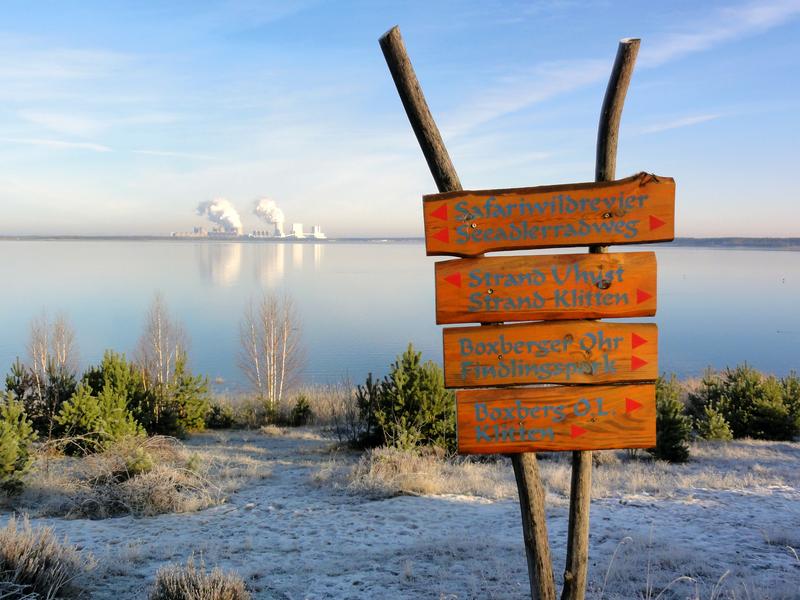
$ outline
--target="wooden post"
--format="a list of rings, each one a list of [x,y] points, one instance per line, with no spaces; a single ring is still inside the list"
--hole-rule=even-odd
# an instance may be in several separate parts
[[[462,186],[428,106],[404,45],[399,28],[395,26],[380,38],[380,45],[407,115],[425,157],[434,180],[440,192],[459,191]],[[532,600],[555,600],[556,596],[545,516],[545,493],[539,474],[537,459],[534,453],[513,454],[512,461],[518,488]]]
[[[588,567],[590,501],[591,495],[592,451],[574,451],[572,457],[572,468],[567,553],[561,600],[584,600]],[[640,39],[624,39],[620,42],[602,106],[597,135],[595,181],[611,181],[615,178],[617,149],[620,121],[626,95],[633,71],[640,43]],[[606,253],[609,246],[589,246],[589,253]]]
[[[406,113],[436,184],[440,192],[458,191],[463,189],[455,169],[452,163],[437,126],[431,114],[420,85],[407,53],[399,28],[395,25],[378,40]]]

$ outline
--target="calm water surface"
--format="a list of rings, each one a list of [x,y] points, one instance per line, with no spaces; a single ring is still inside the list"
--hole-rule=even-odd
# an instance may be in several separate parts
[[[76,331],[82,365],[98,361],[106,347],[132,353],[140,334],[144,315],[156,291],[162,292],[172,312],[180,318],[191,339],[190,358],[193,369],[224,381],[218,388],[237,389],[244,383],[236,364],[239,322],[246,303],[265,289],[288,290],[300,310],[307,359],[304,377],[310,382],[361,381],[369,371],[380,375],[410,341],[428,357],[441,362],[441,328],[434,325],[433,259],[425,256],[422,243],[255,243],[166,241],[1,241],[0,281],[4,283],[0,301],[0,369],[5,371],[18,354],[24,357],[30,319],[42,313],[66,312]],[[758,368],[781,375],[800,367],[800,252],[682,248],[661,245],[655,248],[659,265],[658,316],[654,319],[660,327],[660,369],[684,376],[699,375],[708,366],[720,368],[746,361]]]

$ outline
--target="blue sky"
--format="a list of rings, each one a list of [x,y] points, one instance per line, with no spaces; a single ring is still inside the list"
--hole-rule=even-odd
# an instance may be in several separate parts
[[[676,178],[678,236],[752,235],[800,236],[800,203],[793,178],[800,158],[800,0],[769,0],[750,2],[417,2],[114,2],[4,1],[0,37],[0,234],[159,234],[203,224],[194,211],[199,202],[225,196],[239,209],[247,231],[260,226],[251,209],[256,198],[267,196],[279,203],[290,222],[319,223],[332,235],[422,235],[420,196],[436,191],[388,74],[377,40],[391,25],[400,25],[410,56],[465,188],[514,187],[592,180],[597,118],[619,38],[642,37],[642,47],[623,116],[617,176],[645,170]]]

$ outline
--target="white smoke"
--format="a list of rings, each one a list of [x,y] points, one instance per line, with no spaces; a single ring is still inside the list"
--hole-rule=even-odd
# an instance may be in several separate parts
[[[275,201],[265,197],[260,199],[256,200],[253,212],[268,223],[274,224],[277,223],[283,223],[285,219],[283,211],[278,207]]]
[[[239,214],[235,207],[227,200],[223,198],[217,198],[212,201],[201,202],[197,208],[197,215],[206,216],[213,222],[221,226],[224,231],[232,233],[241,233],[243,229],[241,219]]]

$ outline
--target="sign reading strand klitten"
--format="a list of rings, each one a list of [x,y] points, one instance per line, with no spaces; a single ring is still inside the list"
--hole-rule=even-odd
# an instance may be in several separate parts
[[[460,453],[479,454],[571,450],[595,450],[621,448],[648,448],[656,445],[655,416],[655,385],[647,384],[616,386],[516,388],[480,390],[462,390],[457,392],[458,449]]]
[[[641,324],[576,321],[565,321],[492,326],[445,328],[444,333],[444,363],[445,385],[450,388],[501,386],[516,384],[552,383],[579,384],[652,381],[658,377],[657,352],[657,326],[653,324]]]
[[[462,191],[423,196],[426,249],[428,255],[476,256],[486,252],[505,250],[576,246],[592,244],[624,244],[667,241],[674,239],[674,210],[675,184],[674,179],[642,173],[619,181],[494,190]]]
[[[535,320],[652,316],[656,311],[656,260],[653,252],[636,253],[590,254],[539,256],[506,256],[459,259],[437,262],[435,266],[436,316],[438,324]]]

